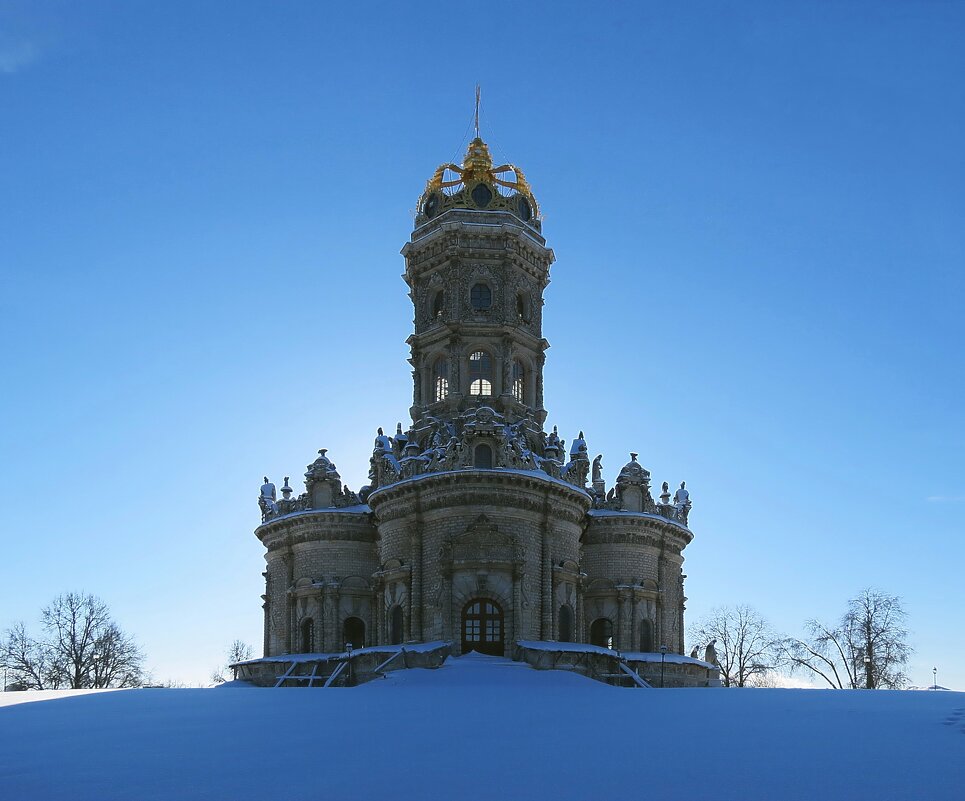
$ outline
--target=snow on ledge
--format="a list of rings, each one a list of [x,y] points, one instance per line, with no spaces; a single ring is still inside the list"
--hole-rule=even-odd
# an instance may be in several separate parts
[[[292,519],[297,517],[315,515],[323,513],[350,514],[362,515],[371,513],[370,507],[366,504],[358,504],[356,505],[341,507],[325,507],[313,509],[300,510],[274,516],[260,524],[255,530],[256,532],[262,528],[269,526],[279,521]]]
[[[550,652],[571,653],[593,653],[609,656],[631,662],[639,662],[656,663],[687,664],[711,670],[718,670],[715,665],[687,656],[669,652],[665,654],[645,652],[628,652],[582,643],[573,643],[553,641],[522,641],[517,641],[518,646],[526,649]]]
[[[399,645],[384,645],[372,646],[335,653],[311,653],[285,654],[256,658],[232,664],[228,667],[234,667],[268,662],[277,663],[300,663],[320,661],[332,661],[358,657],[366,654],[377,653],[394,654],[404,650],[408,653],[428,653],[446,647],[450,647],[453,643],[446,641],[435,641],[426,643],[414,643]]]
[[[519,640],[516,644],[522,648],[540,651],[566,653],[594,653],[619,659],[621,655],[619,651],[589,644],[552,641],[529,641]]]
[[[659,663],[664,660],[666,663],[681,664],[688,664],[712,670],[718,670],[717,666],[707,662],[698,659],[683,655],[669,652],[665,655],[659,653],[641,652],[622,652],[623,659],[633,662],[638,662]]]
[[[518,468],[486,468],[464,467],[448,470],[425,472],[381,486],[371,492],[369,499],[381,492],[390,490],[420,481],[439,477],[477,473],[497,475],[517,475],[558,485],[591,499],[586,489],[550,475],[542,470],[526,470]]]
[[[591,517],[621,517],[644,518],[650,519],[673,525],[686,531],[692,533],[689,527],[677,520],[672,520],[659,514],[648,512],[639,512],[623,510],[595,509],[590,509],[587,514]]]

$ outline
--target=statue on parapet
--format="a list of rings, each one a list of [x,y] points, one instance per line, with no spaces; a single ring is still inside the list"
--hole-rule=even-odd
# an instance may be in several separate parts
[[[598,482],[602,481],[602,454],[598,454],[594,459],[592,463],[592,481],[595,485]]]
[[[544,448],[544,452],[547,458],[560,460],[563,449],[563,442],[559,439],[557,426],[554,426],[552,431],[548,436]]]
[[[660,496],[661,504],[665,506],[669,506],[670,504],[671,497],[669,489],[669,484],[667,481],[663,481],[661,487],[661,492]]]
[[[278,513],[276,490],[275,486],[265,475],[263,484],[261,487],[258,501],[262,514],[262,522],[266,521]]]
[[[563,468],[561,472],[561,479],[581,488],[585,487],[590,467],[586,443],[581,430],[577,439],[573,441],[570,451],[570,460]]]
[[[408,442],[408,436],[403,431],[401,421],[397,425],[397,430],[392,440],[393,442],[396,457],[401,459],[404,456],[405,448]]]
[[[392,453],[393,447],[391,438],[384,434],[383,430],[380,426],[377,430],[377,435],[375,439],[374,448],[388,453]]]
[[[712,639],[705,648],[704,661],[714,665],[718,664],[716,651],[715,647],[716,639]]]
[[[676,517],[687,526],[688,520],[689,512],[692,507],[692,503],[690,499],[689,492],[686,488],[686,484],[684,480],[676,491],[673,498]]]

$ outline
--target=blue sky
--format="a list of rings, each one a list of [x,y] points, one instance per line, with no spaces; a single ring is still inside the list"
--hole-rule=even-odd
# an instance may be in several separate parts
[[[557,254],[544,314],[547,420],[569,440],[582,428],[611,482],[632,449],[659,481],[689,482],[695,540],[686,553],[688,623],[720,604],[750,603],[783,632],[799,633],[808,617],[832,621],[861,588],[875,586],[904,598],[915,648],[911,680],[965,688],[961,624],[965,603],[965,414],[962,352],[965,248],[965,7],[957,3],[438,4],[6,3],[0,6],[0,329],[5,341],[0,473],[8,498],[0,528],[7,572],[0,594],[0,627],[35,619],[41,606],[66,589],[100,594],[144,646],[156,678],[202,682],[236,636],[261,645],[262,548],[253,535],[261,475],[298,480],[321,446],[353,489],[364,483],[375,428],[405,420],[412,395],[405,343],[412,320],[398,252],[410,233],[416,199],[437,164],[462,156],[477,82],[483,86],[482,132],[498,157],[521,165],[544,209],[544,233]]]

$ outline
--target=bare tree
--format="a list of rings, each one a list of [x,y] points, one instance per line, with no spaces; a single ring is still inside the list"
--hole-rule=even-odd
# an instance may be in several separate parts
[[[847,610],[836,627],[831,627],[814,620],[806,622],[807,636],[803,639],[790,638],[782,642],[782,653],[792,670],[801,669],[820,678],[833,688],[899,688],[908,683],[904,668],[913,650],[907,643],[908,633],[904,625],[906,614],[898,597],[874,589],[865,589],[855,598],[849,601]]]
[[[0,648],[0,666],[9,671],[11,683],[24,689],[43,690],[60,686],[59,677],[51,656],[49,647],[29,636],[23,623],[19,622],[6,632],[5,638]]]
[[[71,689],[139,686],[142,680],[144,656],[132,638],[123,632],[112,619],[107,604],[90,594],[64,593],[42,610],[41,621],[47,637],[36,640],[29,637],[23,624],[19,623],[9,630],[0,653],[4,665],[22,683],[31,688],[44,689],[67,687]]]
[[[223,666],[212,672],[211,679],[213,683],[222,683],[226,681],[226,676],[233,664],[251,659],[252,655],[252,647],[239,639],[235,639],[228,648],[227,655],[227,663]]]
[[[754,677],[762,675],[775,666],[778,660],[778,642],[766,621],[753,609],[743,604],[733,607],[722,607],[715,609],[699,623],[696,631],[692,636],[701,648],[714,639],[722,683],[726,686],[744,687],[748,685]]]
[[[99,634],[94,645],[94,656],[91,677],[91,687],[137,687],[143,683],[143,654],[131,636],[124,633],[112,620]]]
[[[234,664],[251,659],[252,655],[252,647],[239,639],[235,639],[232,643],[228,651],[228,665]]]

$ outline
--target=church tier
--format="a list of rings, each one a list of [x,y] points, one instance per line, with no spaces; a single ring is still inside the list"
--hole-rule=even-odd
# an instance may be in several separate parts
[[[259,498],[263,521],[255,533],[266,547],[265,656],[340,651],[344,648],[448,640],[455,651],[512,656],[517,640],[585,643],[632,652],[683,651],[683,549],[691,542],[689,493],[683,481],[673,493],[665,481],[655,501],[649,475],[634,452],[609,488],[603,476],[602,454],[591,459],[583,431],[569,443],[544,425],[543,372],[547,342],[542,335],[542,305],[554,256],[542,236],[539,206],[522,172],[513,165],[493,166],[486,144],[474,138],[462,165],[441,165],[420,197],[414,232],[404,248],[405,278],[414,309],[414,329],[409,338],[414,387],[409,426],[375,436],[367,483],[356,491],[348,490],[324,448],[305,474],[305,491],[297,494],[286,479],[280,493],[266,477]]]

